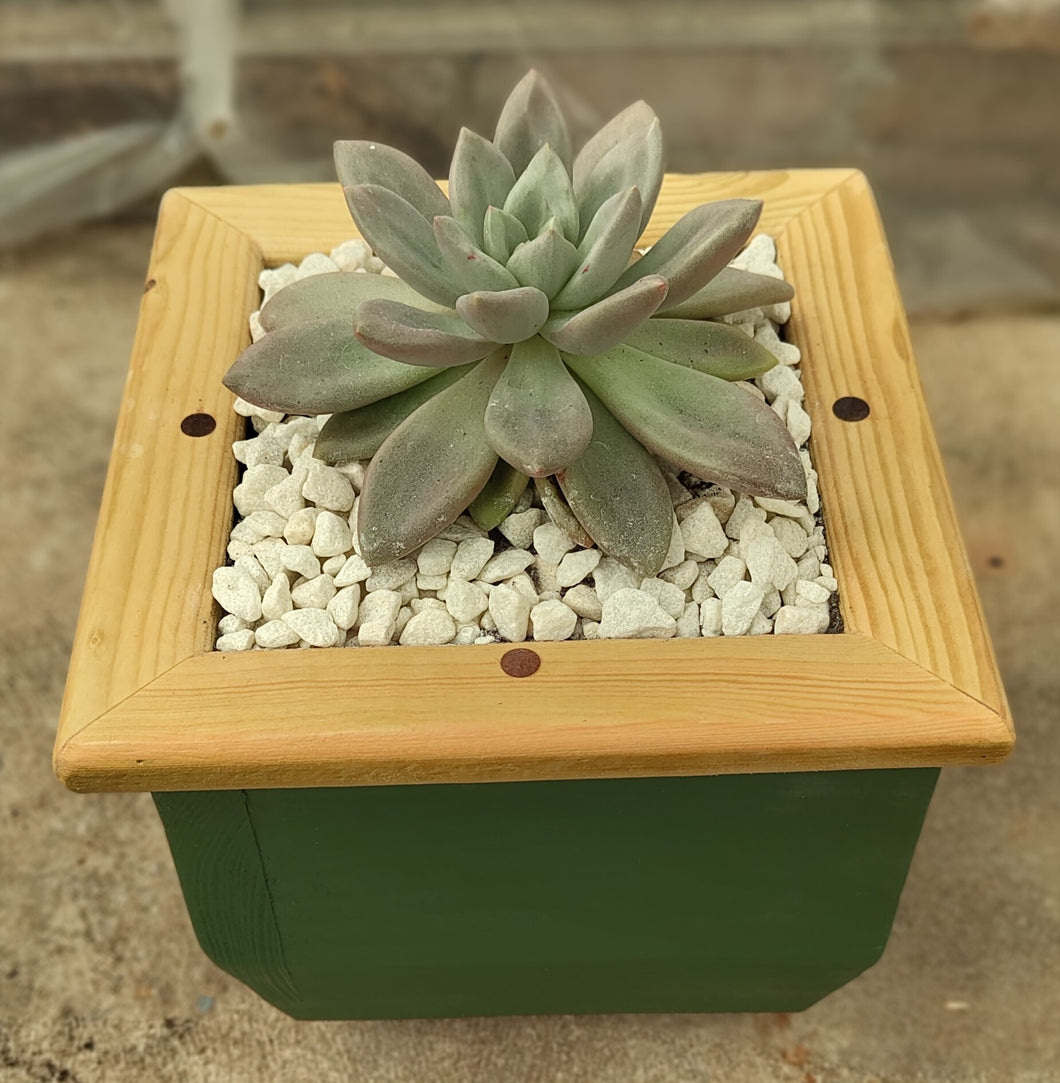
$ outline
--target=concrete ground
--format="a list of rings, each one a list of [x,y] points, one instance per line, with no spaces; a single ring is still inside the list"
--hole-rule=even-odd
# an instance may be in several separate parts
[[[296,1024],[211,965],[194,941],[159,822],[147,795],[74,796],[51,774],[50,753],[82,583],[147,260],[151,232],[141,225],[111,225],[50,240],[20,259],[0,255],[0,367],[7,406],[0,455],[10,474],[3,495],[3,640],[0,667],[0,1080],[139,1081],[478,1081],[824,1083],[1043,1083],[1060,1079],[1060,734],[1057,725],[1060,587],[1052,573],[1060,536],[1060,381],[1060,316],[1033,315],[916,323],[914,337],[931,407],[1015,716],[1020,742],[1012,760],[996,768],[944,771],[884,958],[874,969],[798,1016],[608,1016]]]

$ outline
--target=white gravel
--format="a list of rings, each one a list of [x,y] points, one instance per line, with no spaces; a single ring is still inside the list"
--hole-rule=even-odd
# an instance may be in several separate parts
[[[809,490],[806,502],[753,498],[699,481],[661,462],[676,513],[670,550],[658,576],[645,579],[612,558],[580,546],[549,520],[529,489],[513,513],[489,536],[465,515],[409,558],[370,568],[359,555],[356,534],[357,502],[366,463],[327,465],[311,457],[316,436],[326,418],[286,417],[237,400],[235,410],[249,419],[254,433],[232,447],[245,469],[232,497],[239,516],[227,548],[231,563],[214,571],[213,594],[223,610],[215,646],[220,650],[280,649],[313,646],[437,645],[608,638],[656,638],[756,634],[817,634],[829,628],[836,581],[826,551],[815,473],[805,445],[811,433],[795,346],[781,341],[777,330],[790,317],[790,305],[782,304],[725,317],[772,352],[780,363],[747,388],[770,403],[801,449]],[[353,273],[389,273],[361,240],[355,240],[301,262],[261,272],[264,300],[296,279],[337,269]],[[732,262],[735,266],[780,278],[772,238],[760,235]],[[256,312],[250,320],[254,340],[262,335]]]

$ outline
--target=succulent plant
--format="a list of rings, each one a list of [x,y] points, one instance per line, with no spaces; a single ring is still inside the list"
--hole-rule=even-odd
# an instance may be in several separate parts
[[[641,101],[614,116],[573,158],[566,124],[548,83],[530,71],[504,104],[492,142],[464,128],[455,146],[447,195],[417,162],[396,149],[370,142],[337,142],[335,166],[360,234],[397,276],[337,273],[308,277],[280,291],[260,312],[266,336],[246,350],[225,376],[226,385],[251,403],[290,413],[334,415],[323,425],[315,455],[329,462],[370,458],[359,503],[358,527],[361,553],[370,565],[396,559],[418,548],[468,509],[481,526],[497,525],[534,477],[550,516],[643,574],[654,575],[665,561],[674,517],[658,458],[702,478],[754,495],[795,498],[805,495],[805,472],[793,441],[775,412],[734,382],[754,377],[776,364],[771,354],[739,330],[710,318],[791,298],[793,291],[784,281],[728,268],[758,222],[760,201],[733,199],[701,205],[684,216],[640,259],[634,249],[660,192],[664,168],[659,120]]]

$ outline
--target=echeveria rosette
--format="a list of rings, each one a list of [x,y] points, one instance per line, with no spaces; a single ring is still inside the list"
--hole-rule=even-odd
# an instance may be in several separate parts
[[[367,141],[336,143],[336,165],[351,213],[363,237],[398,277],[339,273],[306,278],[279,292],[261,311],[266,336],[246,351],[224,378],[227,385],[252,403],[292,413],[328,413],[315,454],[330,462],[369,458],[357,519],[361,552],[370,565],[411,553],[467,509],[483,527],[501,522],[533,476],[550,514],[577,526],[604,550],[649,576],[660,570],[669,545],[673,515],[655,456],[703,478],[756,496],[804,497],[806,473],[784,424],[764,402],[731,383],[759,375],[776,363],[771,354],[740,331],[709,318],[791,299],[788,283],[727,267],[755,228],[762,204],[737,198],[701,205],[684,216],[639,260],[633,250],[659,194],[664,172],[659,121],[643,101],[630,106],[597,132],[572,159],[567,126],[548,84],[533,71],[517,85],[503,108],[492,142],[464,128],[454,151],[447,197],[425,170],[401,151]]]

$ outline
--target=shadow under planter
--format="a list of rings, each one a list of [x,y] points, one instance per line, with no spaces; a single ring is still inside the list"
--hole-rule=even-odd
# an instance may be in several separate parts
[[[685,778],[621,779],[484,784],[163,793],[155,794],[200,945],[213,960],[283,1011],[302,1019],[613,1012],[797,1011],[805,1008],[871,966],[883,951],[938,770],[914,768]]]

